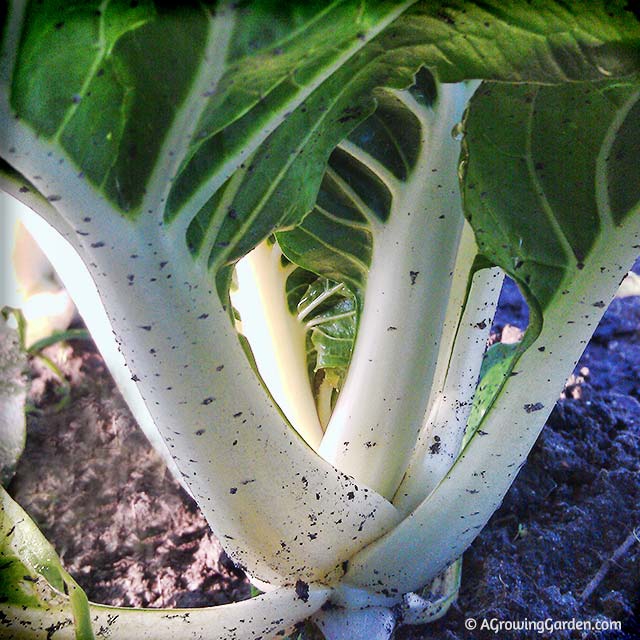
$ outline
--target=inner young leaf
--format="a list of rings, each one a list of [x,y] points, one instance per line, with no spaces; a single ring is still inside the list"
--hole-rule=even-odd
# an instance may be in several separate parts
[[[393,91],[378,91],[376,111],[349,134],[330,155],[313,208],[296,226],[279,230],[239,262],[235,270],[236,287],[232,293],[232,303],[241,319],[236,327],[248,341],[256,368],[269,392],[291,424],[313,447],[321,439],[345,380],[354,347],[376,235],[388,222],[393,210],[393,203],[415,168],[422,142],[420,111],[428,109],[437,96],[432,76],[424,68],[416,75],[415,84],[404,97]],[[212,197],[207,216],[233,217],[226,193],[232,186],[232,178]],[[193,239],[201,238],[210,222],[196,217],[189,230]]]
[[[351,358],[357,325],[357,305],[354,295],[345,284],[317,276],[298,267],[287,279],[287,289],[292,288],[292,295],[288,295],[290,311],[294,312],[306,331],[306,348],[308,373],[321,425],[325,429],[345,378]],[[309,282],[293,309],[291,306],[304,284],[305,280]]]

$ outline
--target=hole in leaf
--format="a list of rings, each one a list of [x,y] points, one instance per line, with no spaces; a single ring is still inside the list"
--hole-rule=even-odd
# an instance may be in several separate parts
[[[507,344],[513,344],[520,340],[529,322],[529,308],[523,296],[515,282],[507,276],[504,281],[498,302],[498,305],[491,329],[490,344],[501,342]]]

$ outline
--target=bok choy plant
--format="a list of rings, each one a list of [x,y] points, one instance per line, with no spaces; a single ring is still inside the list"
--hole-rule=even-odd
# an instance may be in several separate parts
[[[66,283],[81,312],[90,319],[95,298],[105,307],[109,331],[102,333],[88,320],[100,348],[121,350],[117,379],[146,432],[177,470],[227,551],[264,593],[248,601],[209,609],[175,611],[118,609],[88,602],[36,527],[5,492],[0,527],[0,634],[32,638],[267,638],[311,617],[328,639],[389,638],[399,623],[423,623],[443,614],[456,596],[461,556],[493,513],[519,470],[593,330],[640,249],[640,23],[625,2],[487,1],[200,2],[13,0],[1,11],[0,112],[1,187],[37,212],[77,252],[88,269]],[[519,345],[485,347],[504,272],[516,280],[529,306],[531,321]]]

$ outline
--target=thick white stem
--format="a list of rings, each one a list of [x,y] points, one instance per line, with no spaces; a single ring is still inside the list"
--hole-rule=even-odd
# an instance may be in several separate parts
[[[399,521],[397,511],[386,499],[344,475],[317,456],[285,422],[249,364],[226,309],[217,296],[212,275],[195,263],[188,249],[150,215],[131,220],[119,216],[107,201],[100,197],[57,148],[49,147],[9,115],[6,134],[0,141],[0,150],[27,179],[35,182],[44,196],[58,196],[42,209],[79,252],[100,292],[100,304],[107,310],[109,326],[126,362],[123,385],[134,385],[209,523],[232,557],[262,580],[281,585],[317,581]]]
[[[288,311],[286,299],[286,273],[281,264],[281,253],[277,245],[270,246],[265,241],[236,264],[237,288],[232,294],[232,302],[240,315],[241,331],[249,342],[259,372],[273,398],[289,422],[312,448],[317,449],[323,436],[307,372],[305,333],[304,326]]]
[[[467,96],[467,89],[461,85],[441,85],[437,103],[432,110],[419,109],[423,126],[422,153],[410,181],[397,193],[388,222],[376,234],[371,267],[367,282],[366,299],[348,375],[320,448],[321,454],[335,466],[388,497],[393,496],[402,478],[421,426],[435,369],[458,243],[463,223],[456,173],[459,145],[451,136],[452,127],[460,120]]]
[[[475,274],[470,289],[465,286],[461,299],[451,301],[458,306],[457,321],[450,334],[451,342],[447,344],[448,352],[440,354],[439,360],[442,364],[442,377],[433,388],[431,405],[406,474],[394,498],[394,503],[403,513],[408,514],[432,491],[454,462],[463,444],[467,423],[473,402],[483,357],[504,275],[498,268],[479,271]]]
[[[281,588],[251,599],[231,604],[199,609],[127,609],[90,604],[90,616],[93,629],[96,637],[107,637],[111,640],[173,640],[187,638],[194,640],[250,640],[260,637],[264,640],[281,636],[286,629],[315,613],[326,601],[331,591],[311,585],[302,599],[294,588]],[[0,626],[0,637],[16,640],[76,640],[74,621],[69,609],[63,606],[39,609],[5,604],[0,604],[2,619]]]
[[[527,456],[555,403],[562,386],[571,372],[625,273],[636,257],[640,231],[637,220],[631,216],[623,228],[607,228],[592,251],[578,279],[573,272],[560,286],[556,299],[549,304],[541,333],[517,363],[512,376],[508,378],[491,409],[481,424],[481,428],[465,447],[455,464],[427,498],[398,527],[353,557],[344,582],[376,593],[384,585],[385,593],[400,594],[417,589],[432,579],[468,547],[497,508]],[[397,549],[404,550],[398,557]]]
[[[83,320],[91,334],[120,392],[123,396],[136,421],[149,441],[160,455],[173,476],[186,490],[190,492],[154,422],[137,386],[131,383],[131,374],[126,365],[125,360],[116,340],[93,279],[82,261],[68,241],[64,238],[42,218],[25,207],[22,212],[23,220],[28,230],[51,261],[57,273],[65,284],[69,294],[74,301]]]

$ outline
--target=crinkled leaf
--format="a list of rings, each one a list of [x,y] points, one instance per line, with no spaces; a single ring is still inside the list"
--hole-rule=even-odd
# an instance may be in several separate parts
[[[356,331],[356,314],[354,301],[346,299],[336,304],[331,310],[315,318],[315,323],[311,331],[311,340],[317,352],[316,370],[330,368],[344,370],[348,367]]]
[[[320,278],[308,289],[298,306],[298,313],[310,334],[310,338],[316,352],[316,361],[314,367],[315,372],[321,369],[331,368],[344,370],[348,367],[356,331],[356,306],[354,297],[344,285]],[[309,310],[310,305],[319,304],[313,310]],[[326,297],[322,302],[318,304],[319,297]]]
[[[307,351],[307,362],[310,380],[317,396],[321,384],[328,384],[333,391],[339,391],[346,374],[351,357],[357,329],[357,306],[355,297],[345,285],[317,276],[298,267],[287,278],[287,295],[291,312],[296,314],[306,331]]]

